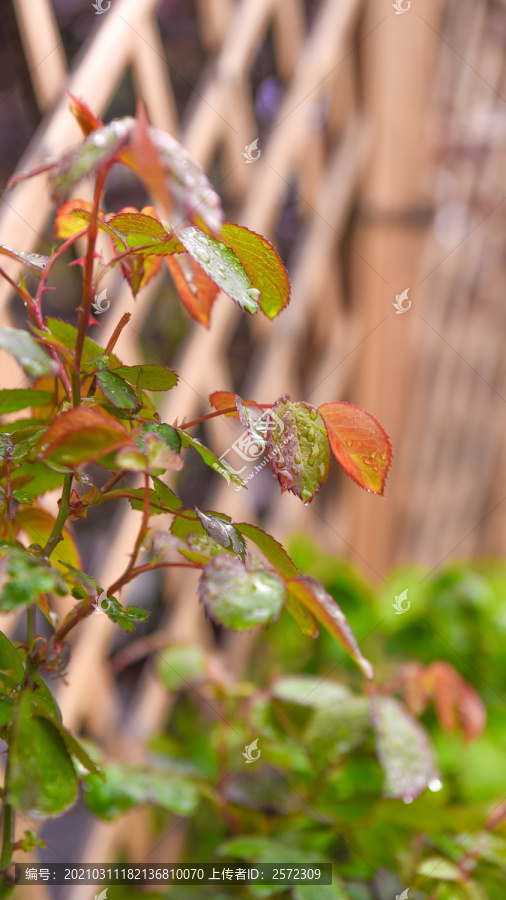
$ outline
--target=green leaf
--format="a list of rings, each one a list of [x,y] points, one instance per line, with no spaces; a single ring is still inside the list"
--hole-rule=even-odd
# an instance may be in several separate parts
[[[427,786],[430,780],[436,777],[433,754],[427,733],[422,726],[407,713],[401,704],[392,698],[378,696],[373,702],[373,722],[376,732],[377,754],[385,774],[385,797],[397,797],[409,802],[420,794]]]
[[[49,718],[58,730],[62,723],[62,716],[61,711],[52,693],[40,674],[36,674],[33,678],[33,688],[31,694],[31,700],[34,714],[40,714],[44,717]]]
[[[288,304],[290,297],[290,284],[287,272],[279,255],[275,249],[266,239],[242,226],[232,223],[224,223],[222,230],[222,236],[224,241],[234,252],[241,262],[254,287],[260,292],[258,302],[261,309],[271,320]]]
[[[6,389],[0,391],[0,414],[13,412],[24,409],[28,407],[40,407],[49,404],[53,399],[53,394],[42,390],[26,389]]]
[[[355,637],[344,614],[332,596],[328,594],[320,583],[310,576],[300,576],[287,581],[287,590],[329,631],[345,649],[355,661],[366,677],[371,680],[374,676],[374,672],[370,662],[363,657]]]
[[[40,460],[25,460],[16,470],[12,482],[13,487],[19,484],[29,497],[33,499],[47,492],[58,488],[62,486],[64,479],[64,474],[52,469]]]
[[[245,553],[245,543],[243,538],[239,532],[232,523],[226,522],[218,516],[201,512],[200,510],[196,508],[197,515],[206,533],[217,543],[223,548],[232,550],[235,553],[244,561]]]
[[[197,228],[190,227],[177,232],[181,242],[190,254],[212,280],[241,308],[252,314],[257,312],[258,306],[259,290],[254,287],[240,260],[236,254],[222,242],[216,240]]]
[[[314,900],[317,896],[317,900],[348,900],[352,896],[344,890],[341,882],[336,881],[335,875],[333,875],[333,881],[331,885],[296,885],[292,890],[294,900]]]
[[[95,170],[97,166],[111,158],[131,132],[135,124],[135,120],[131,117],[127,116],[120,119],[116,119],[94,131],[80,144],[70,150],[61,157],[51,173],[52,197],[56,203],[61,203],[69,189],[81,179]]]
[[[97,382],[102,392],[109,401],[117,408],[137,411],[140,406],[139,402],[135,393],[125,380],[113,371],[101,370],[95,376]]]
[[[203,536],[206,534],[202,525],[194,509],[180,509],[184,516],[176,516],[171,524],[170,530],[172,534],[181,540],[185,541],[189,534],[199,534]],[[224,521],[230,521],[229,517],[224,517]]]
[[[239,523],[235,523],[235,528],[245,537],[252,541],[262,552],[268,561],[272,563],[281,574],[289,578],[293,577],[297,577],[300,573],[283,546],[269,534],[258,527],[244,522]]]
[[[115,449],[132,445],[132,440],[124,427],[112,419],[93,409],[79,407],[62,413],[55,419],[44,434],[41,456],[59,464],[74,466],[91,461]]]
[[[285,702],[305,706],[316,709],[338,705],[350,697],[350,691],[345,686],[319,675],[289,675],[280,677],[271,687],[272,696]]]
[[[157,424],[153,422],[148,422],[143,430],[143,434],[151,433],[161,438],[174,453],[178,454],[181,449],[181,439],[177,429],[170,425],[166,424]]]
[[[199,796],[197,787],[191,780],[180,773],[159,767],[124,765],[117,763],[104,767],[105,781],[101,781],[97,776],[89,776],[86,780],[85,800],[92,813],[104,819],[111,820],[133,808],[148,803],[158,806],[180,816],[190,815],[197,805]]]
[[[103,610],[111,620],[120,626],[124,632],[130,632],[134,631],[134,623],[146,621],[149,616],[149,612],[139,607],[123,607],[114,597],[109,597],[103,600],[102,605]]]
[[[20,329],[15,329],[0,325],[0,348],[12,354],[28,375],[37,376],[53,374],[58,371],[58,365],[34,339],[27,331]]]
[[[3,632],[0,632],[0,672],[6,674],[16,682],[16,684],[21,684],[25,676],[25,669],[20,654],[16,648],[9,640]]]
[[[170,369],[162,366],[152,365],[140,365],[136,366],[121,366],[110,369],[116,374],[120,376],[133,385],[137,385],[140,375],[142,380],[141,385],[143,390],[158,391],[162,391],[169,390],[177,384],[178,378],[177,374]]]
[[[224,477],[228,482],[232,481],[237,484],[244,486],[242,479],[234,472],[208,448],[198,439],[187,432],[178,428],[177,431],[181,439],[182,448],[193,447],[199,454],[205,463]]]
[[[183,504],[177,496],[165,483],[155,476],[153,479],[155,490],[165,510],[172,511],[180,510]]]
[[[288,395],[284,395],[276,401],[271,410],[273,424],[268,433],[267,440],[267,452],[269,463],[283,490],[289,490],[308,504],[312,501],[327,477],[330,465],[329,439],[323,418],[315,408],[308,404],[301,402],[292,403]]]
[[[366,697],[350,696],[326,708],[318,709],[312,717],[304,737],[309,743],[310,751],[319,766],[336,765],[342,755],[350,752],[363,742],[371,729],[371,714],[369,702]]]
[[[205,672],[206,654],[202,648],[194,644],[174,645],[165,649],[156,659],[156,670],[159,677],[165,687],[172,691],[177,691],[189,686],[193,682],[202,680]]]
[[[14,250],[5,245],[0,245],[0,254],[7,256],[21,264],[31,272],[40,276],[46,266],[50,261],[50,257],[34,253]]]
[[[120,213],[107,219],[108,225],[125,237],[127,247],[133,249],[144,248],[138,252],[143,256],[172,254],[183,250],[181,243],[175,235],[165,229],[161,222],[151,216],[138,212],[136,213]],[[118,247],[120,253],[122,248]]]
[[[53,718],[53,716],[42,710],[40,715],[52,724],[62,738],[66,748],[70,755],[76,758],[83,767],[91,773],[102,777],[102,771],[91,758],[85,749],[81,744],[62,724],[58,719]]]
[[[56,592],[64,596],[67,592],[67,588],[59,571],[21,549],[13,548],[7,559],[7,572],[10,578],[3,584],[0,594],[0,611],[6,612],[27,605],[35,603],[40,595],[50,592]]]
[[[6,796],[9,803],[16,809],[33,817],[50,817],[58,815],[71,807],[78,798],[78,781],[70,755],[60,734],[53,724],[46,719],[33,714],[30,693],[26,690],[21,697],[16,710],[9,742],[9,765]]]
[[[65,347],[71,350],[75,349],[77,337],[77,329],[65,321],[49,317],[46,322],[52,336]],[[88,337],[85,337],[82,358],[82,362],[85,363],[104,355],[104,348]],[[113,354],[108,357],[110,366],[115,369],[121,366],[119,359]]]
[[[0,729],[2,729],[5,725],[10,723],[13,717],[15,707],[13,701],[10,697],[4,696],[0,696]]]
[[[417,873],[428,878],[439,880],[459,881],[462,877],[462,873],[457,866],[443,857],[434,855],[423,860],[417,868]]]
[[[213,558],[205,568],[199,584],[199,596],[210,616],[218,623],[235,630],[247,630],[257,626],[270,624],[278,619],[286,599],[285,585],[277,575],[264,569],[249,571],[238,557],[227,555],[222,555]]]

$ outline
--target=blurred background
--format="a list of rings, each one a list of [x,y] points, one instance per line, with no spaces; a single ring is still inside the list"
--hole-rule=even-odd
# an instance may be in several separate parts
[[[269,471],[261,470],[245,491],[237,492],[196,462],[190,460],[175,485],[185,505],[222,510],[237,520],[256,521],[282,541],[296,530],[312,537],[324,553],[347,558],[379,591],[392,567],[415,562],[429,571],[450,559],[504,555],[506,536],[506,430],[505,284],[506,4],[502,0],[276,0],[105,0],[95,8],[90,0],[4,0],[0,22],[0,176],[3,187],[12,173],[59,153],[80,139],[64,90],[83,98],[102,119],[134,113],[137,98],[144,99],[152,123],[172,133],[203,166],[223,200],[226,217],[265,235],[277,246],[292,281],[292,303],[272,324],[242,314],[223,294],[213,310],[209,331],[189,320],[166,273],[145,287],[135,302],[121,279],[108,281],[111,306],[91,335],[103,344],[124,311],[133,312],[117,350],[124,363],[157,362],[175,367],[181,378],[160,409],[164,421],[191,419],[209,412],[208,393],[223,388],[266,404],[284,393],[315,404],[346,399],[375,415],[391,437],[395,455],[384,498],[364,493],[334,465],[324,489],[308,509],[289,493],[281,497]],[[114,680],[108,660],[126,648],[104,615],[86,623],[75,642],[68,687],[57,690],[66,723],[115,748],[128,732],[132,755],[167,713],[167,696],[149,668],[132,664]],[[194,580],[175,576],[159,579],[153,573],[130,590],[127,601],[151,604],[159,641],[198,639],[209,645],[215,640],[197,605]],[[48,252],[53,244],[54,213],[43,177],[22,184],[1,198],[0,241],[18,249]],[[75,524],[84,564],[106,583],[121,571],[139,522],[122,509]],[[78,272],[61,265],[45,301],[47,312],[74,321],[79,297]],[[109,211],[148,200],[132,175],[119,169],[111,177],[104,204]],[[220,456],[240,434],[240,427],[220,418],[197,432]],[[242,672],[252,643],[250,635],[220,637],[223,659],[232,672]],[[23,325],[21,301],[0,283],[1,323]],[[116,842],[110,826],[96,825],[83,859]],[[24,383],[10,358],[0,353],[2,386],[13,387]],[[73,196],[89,198],[91,186],[83,181]]]

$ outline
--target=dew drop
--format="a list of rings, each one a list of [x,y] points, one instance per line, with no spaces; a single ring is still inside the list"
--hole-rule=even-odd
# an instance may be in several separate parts
[[[107,140],[105,136],[105,135],[99,133],[99,134],[94,135],[93,140],[93,144],[97,147],[103,147],[107,144]]]
[[[254,288],[250,288],[246,292],[250,298],[256,301],[259,299],[261,293],[258,289]]]
[[[414,798],[411,796],[407,796],[403,798],[403,802],[408,805],[412,803]]]
[[[442,789],[443,785],[442,781],[438,777],[434,777],[429,780],[428,785],[429,791],[436,792]]]
[[[205,263],[207,263],[210,261],[210,257],[208,252],[206,250],[202,249],[197,249],[195,253],[198,259]]]
[[[311,498],[311,491],[305,489],[301,491],[301,497],[305,504],[305,505],[309,505],[309,502]]]
[[[310,415],[311,420],[315,421],[317,418],[317,414],[316,410],[311,410]]]

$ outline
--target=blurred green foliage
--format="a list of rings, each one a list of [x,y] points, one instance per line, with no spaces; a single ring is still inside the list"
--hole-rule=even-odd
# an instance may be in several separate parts
[[[157,671],[175,700],[164,733],[150,741],[152,765],[185,766],[185,780],[193,777],[202,797],[186,820],[185,863],[215,862],[219,866],[260,862],[333,863],[333,886],[256,886],[176,887],[153,896],[182,900],[187,897],[278,897],[296,900],[392,900],[400,895],[415,900],[504,900],[506,879],[506,737],[505,720],[506,664],[503,647],[506,627],[506,564],[493,559],[474,564],[457,560],[432,573],[417,566],[404,566],[390,573],[381,586],[374,586],[350,562],[323,553],[307,536],[293,537],[288,549],[300,570],[319,579],[343,609],[365,655],[374,664],[379,691],[409,662],[447,662],[479,694],[487,710],[486,726],[476,739],[466,741],[461,731],[444,731],[431,703],[419,718],[433,743],[441,783],[409,803],[385,797],[385,777],[377,756],[360,674],[343,649],[323,630],[315,641],[304,636],[288,614],[261,634],[239,683],[232,685],[221,678],[212,664],[203,677],[201,656],[192,648],[167,648]],[[165,676],[173,655],[179,667],[184,656],[184,685]],[[407,588],[410,606],[404,614],[396,615],[391,603]],[[250,765],[243,758],[245,749],[256,738],[261,757]],[[161,838],[168,826],[167,815],[158,807],[153,818]],[[132,888],[111,887],[109,896],[126,900],[137,892]]]

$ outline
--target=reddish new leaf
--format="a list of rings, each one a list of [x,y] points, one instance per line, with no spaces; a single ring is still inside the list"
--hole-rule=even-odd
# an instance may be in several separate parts
[[[392,448],[387,434],[374,417],[359,407],[343,402],[336,402],[320,405],[319,410],[325,422],[332,450],[337,460],[348,475],[362,487],[369,491],[383,495],[387,475],[392,459]]]
[[[103,455],[121,447],[132,446],[132,440],[127,430],[118,422],[104,413],[91,409],[80,407],[62,413],[56,418],[43,435],[40,455],[62,465],[75,466],[98,458]]]
[[[302,402],[292,402],[288,395],[284,395],[275,402],[270,411],[273,422],[267,437],[267,452],[269,464],[281,485],[282,489],[290,491],[307,503],[311,502],[320,489],[328,474],[330,463],[329,441],[325,424],[320,414],[314,407]]]
[[[205,326],[209,325],[211,311],[215,300],[219,292],[219,288],[198,264],[189,253],[185,252],[166,257],[166,263],[169,270],[176,290],[182,302],[191,316]]]
[[[356,639],[344,614],[336,602],[317,580],[309,576],[299,576],[289,579],[286,583],[287,589],[329,632],[345,649],[358,665],[367,679],[372,680],[375,675],[371,664],[362,654]]]
[[[237,403],[238,399],[244,406],[254,406],[258,408],[258,404],[253,401],[244,401],[235,393],[227,391],[216,391],[209,395],[209,401],[216,410],[234,409],[225,415],[239,419],[239,414],[237,410]]]
[[[443,728],[447,731],[453,731],[459,725],[466,740],[471,740],[479,736],[484,727],[486,719],[486,710],[478,694],[460,675],[450,664],[439,660],[428,667],[423,678],[424,684],[433,696],[439,719]]]
[[[91,110],[85,102],[79,99],[71,93],[67,92],[70,99],[70,110],[75,117],[84,135],[87,136],[93,131],[103,126],[103,122],[93,114]]]
[[[279,255],[275,249],[266,239],[244,227],[233,223],[224,223],[222,231],[222,239],[240,260],[254,288],[260,292],[258,303],[263,312],[272,320],[288,303],[290,298],[290,284],[287,272]]]

